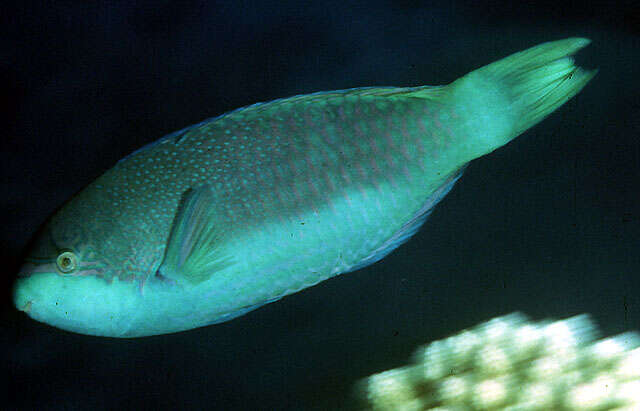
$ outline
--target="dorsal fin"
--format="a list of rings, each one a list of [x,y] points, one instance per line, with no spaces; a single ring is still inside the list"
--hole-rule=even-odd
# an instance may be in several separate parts
[[[208,279],[216,272],[229,266],[233,261],[224,248],[224,231],[216,219],[215,196],[213,189],[208,185],[188,190],[184,195],[175,217],[165,252],[165,257],[158,270],[159,274],[180,284],[189,284],[196,285]]]
[[[438,99],[445,95],[448,86],[427,86],[405,87],[388,87],[364,87],[347,89],[330,91],[324,91],[308,94],[296,95],[267,102],[256,103],[230,112],[220,117],[231,116],[243,116],[255,113],[260,113],[283,105],[294,104],[303,104],[314,103],[324,101],[329,101],[333,98],[364,97],[408,97],[426,99]]]

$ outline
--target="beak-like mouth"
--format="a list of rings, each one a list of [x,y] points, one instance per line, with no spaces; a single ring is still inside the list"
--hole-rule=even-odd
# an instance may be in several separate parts
[[[22,275],[24,270],[21,270],[20,274],[13,286],[13,298],[14,306],[19,310],[31,315],[35,298],[30,288],[29,283],[34,279],[30,276],[31,272],[27,271],[26,275]]]
[[[24,312],[28,314],[30,312],[32,305],[32,301],[27,301],[22,307],[18,307],[19,310]]]

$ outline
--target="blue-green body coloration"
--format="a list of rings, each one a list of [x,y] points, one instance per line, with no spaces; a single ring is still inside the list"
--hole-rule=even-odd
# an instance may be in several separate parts
[[[70,200],[45,225],[19,276],[14,292],[15,305],[35,319],[70,331],[105,336],[132,337],[174,332],[225,321],[338,274],[354,270],[377,261],[409,238],[420,226],[436,203],[448,192],[468,162],[503,145],[539,121],[579,91],[595,73],[577,69],[569,55],[588,44],[588,40],[574,38],[543,44],[474,71],[445,87],[366,88],[298,96],[243,108],[172,134],[128,156]]]

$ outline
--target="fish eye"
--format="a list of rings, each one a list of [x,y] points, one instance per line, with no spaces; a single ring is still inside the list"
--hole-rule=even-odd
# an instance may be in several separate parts
[[[72,272],[76,269],[77,265],[77,257],[73,252],[69,251],[65,251],[58,255],[56,261],[56,265],[58,269],[61,273],[66,274]]]

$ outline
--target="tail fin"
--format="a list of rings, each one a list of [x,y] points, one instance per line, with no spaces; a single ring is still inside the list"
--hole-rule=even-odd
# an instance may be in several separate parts
[[[480,142],[485,147],[478,155],[486,154],[509,141],[544,119],[548,115],[579,92],[597,72],[597,70],[585,70],[574,65],[574,61],[570,56],[589,44],[590,40],[583,38],[569,38],[542,44],[514,54],[469,73],[449,85],[458,102],[472,121],[471,126],[475,128],[490,123],[492,127],[488,131],[481,127],[487,140]]]
[[[590,40],[583,38],[569,38],[562,40],[545,43],[517,53],[479,69],[478,72],[485,73],[503,83],[507,87],[514,101],[513,105],[521,111],[514,129],[517,136],[540,121],[579,92],[591,79],[598,70],[585,70],[574,65],[574,61],[570,56],[589,44]]]

